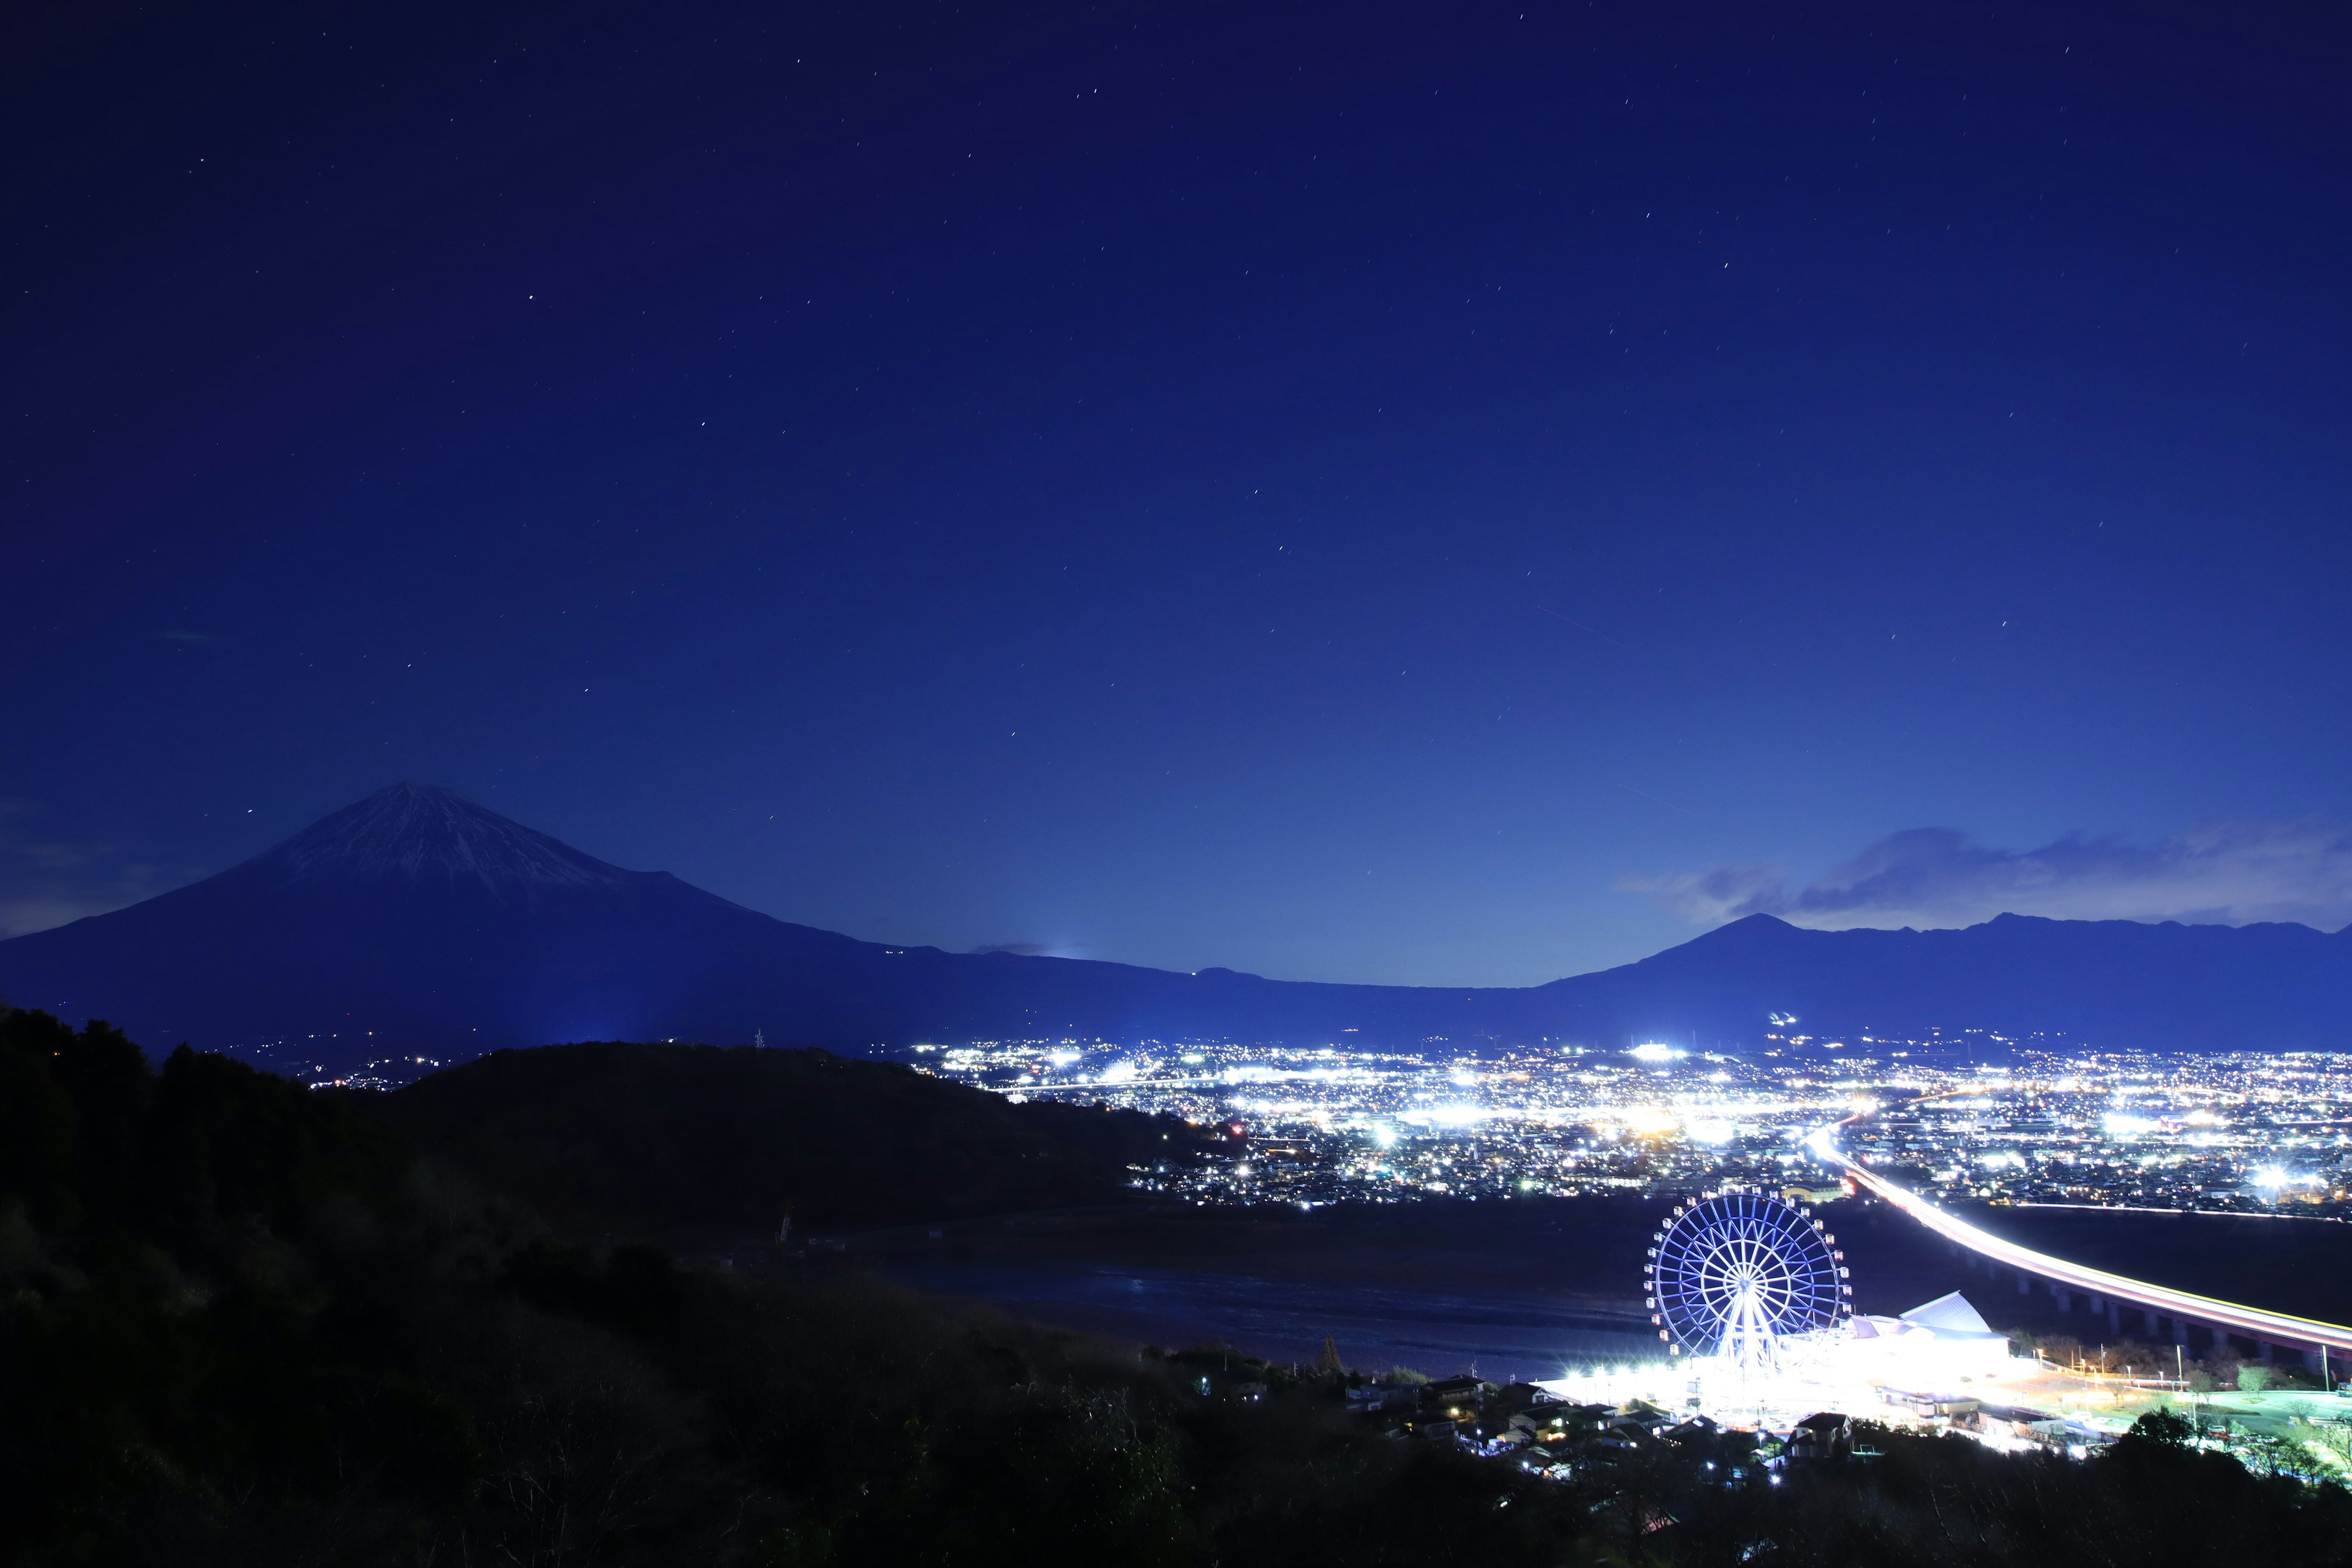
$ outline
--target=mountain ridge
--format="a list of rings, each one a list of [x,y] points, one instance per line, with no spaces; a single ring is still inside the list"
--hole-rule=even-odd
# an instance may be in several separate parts
[[[1526,987],[1414,987],[1273,980],[1217,966],[1189,973],[1098,961],[891,946],[774,919],[663,873],[625,870],[436,786],[401,783],[343,808],[226,871],[129,908],[0,942],[0,995],[70,1018],[104,1017],[145,1040],[223,1047],[281,1041],[321,1069],[401,1050],[459,1058],[509,1047],[584,1039],[772,1040],[850,1050],[966,1038],[1188,1037],[1326,1043],[1350,1030],[1360,1044],[1459,1049],[1548,1040],[1617,1047],[1650,1037],[1729,1047],[1758,1042],[1769,1013],[1796,1014],[1811,1033],[1911,1036],[1975,1027],[2158,1049],[2256,1039],[2269,1048],[2338,1048],[2352,1041],[2352,931],[2058,921],[2011,914],[1959,930],[1816,931],[1756,914],[1632,963]]]

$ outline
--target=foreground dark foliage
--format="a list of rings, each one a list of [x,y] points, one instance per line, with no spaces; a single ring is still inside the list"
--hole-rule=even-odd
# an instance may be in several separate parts
[[[1726,1485],[1734,1455],[1702,1444],[1580,1456],[1577,1479],[1553,1483],[1433,1441],[1382,1439],[1345,1415],[1335,1376],[1289,1377],[1218,1352],[1143,1356],[844,1276],[683,1270],[653,1247],[571,1248],[510,1211],[455,1191],[384,1127],[332,1100],[219,1059],[179,1052],[154,1072],[120,1036],[21,1013],[0,1017],[0,1560],[12,1564],[1165,1563],[2137,1563],[2345,1562],[2352,1521],[2344,1494],[2256,1479],[2158,1425],[2093,1464],[2000,1458],[1963,1442],[1886,1439],[1883,1460]],[[1242,1379],[1269,1385],[1260,1404],[1230,1397]]]

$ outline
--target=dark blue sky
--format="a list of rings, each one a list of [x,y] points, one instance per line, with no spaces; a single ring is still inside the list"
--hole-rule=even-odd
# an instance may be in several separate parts
[[[621,865],[665,868],[773,914],[873,937],[1369,981],[1528,982],[1636,957],[1751,908],[1832,923],[1958,923],[1992,912],[2352,920],[2352,171],[2345,40],[2254,7],[1725,5],[595,7],[290,9],[252,19],[102,7],[24,23],[5,41],[0,697],[0,923],[27,930],[215,871],[394,778],[442,782]]]

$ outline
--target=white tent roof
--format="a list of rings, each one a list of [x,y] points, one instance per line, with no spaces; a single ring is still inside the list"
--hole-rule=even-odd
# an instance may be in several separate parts
[[[1955,1291],[1899,1314],[1903,1321],[1939,1331],[1989,1334],[1993,1331],[1976,1308],[1958,1292]]]

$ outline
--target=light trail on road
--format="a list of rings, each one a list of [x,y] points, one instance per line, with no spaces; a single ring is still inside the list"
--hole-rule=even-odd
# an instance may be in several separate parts
[[[2192,1321],[2278,1345],[2318,1348],[2352,1356],[2352,1327],[2270,1311],[2177,1289],[2078,1264],[2013,1243],[1954,1216],[1925,1198],[1875,1174],[1836,1145],[1837,1131],[1863,1119],[1864,1112],[1827,1124],[1808,1136],[1806,1145],[1818,1157],[1845,1172],[1858,1185],[1904,1211],[1936,1234],[2006,1267],[2069,1286],[2085,1294],[2131,1302],[2174,1317],[2176,1340],[2186,1340],[2186,1323]]]

